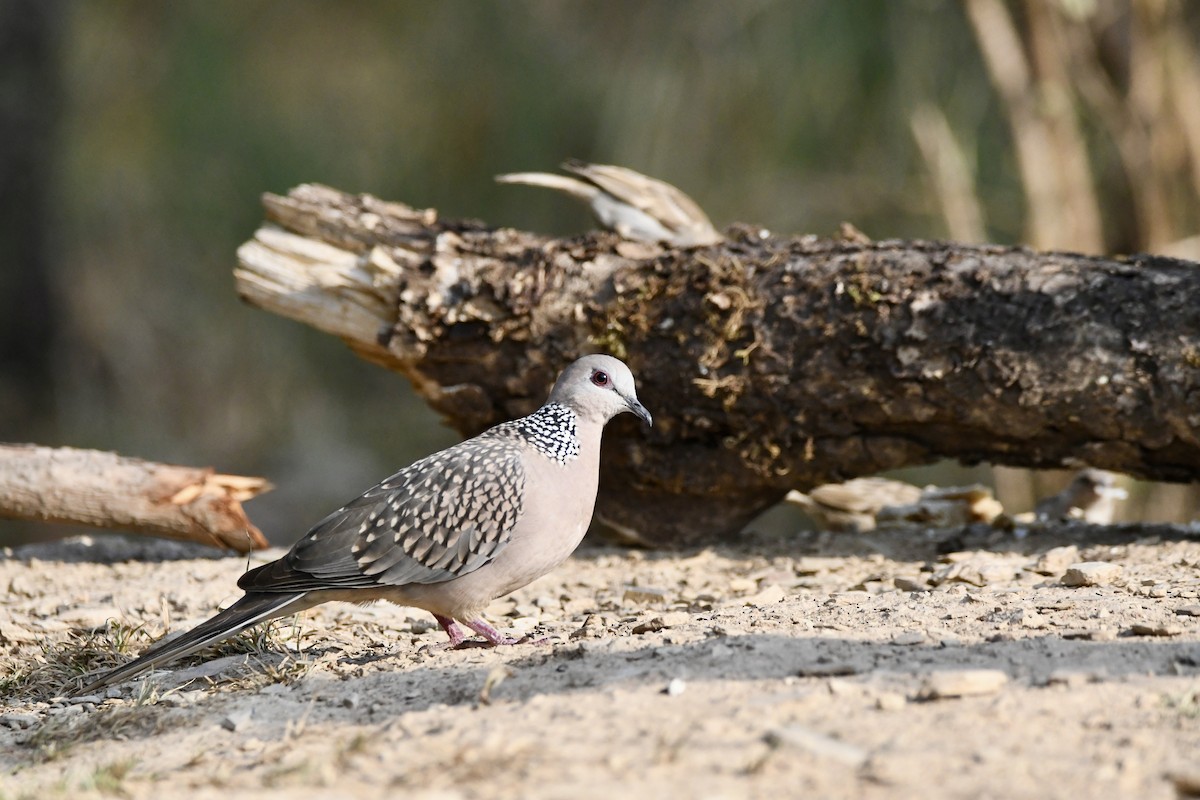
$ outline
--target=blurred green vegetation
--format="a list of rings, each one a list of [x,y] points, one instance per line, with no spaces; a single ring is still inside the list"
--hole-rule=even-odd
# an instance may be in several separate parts
[[[969,236],[1007,243],[1029,240],[1031,227],[1011,108],[981,52],[983,32],[967,10],[997,4],[1027,38],[1036,76],[1047,74],[1035,43],[1039,13],[1104,45],[1097,62],[1123,93],[1131,80],[1119,65],[1136,58],[1139,19],[1156,14],[1196,44],[1197,8],[1178,2],[959,2],[955,0],[757,0],[734,3],[655,2],[356,2],[209,0],[186,2],[32,0],[44,16],[56,89],[37,95],[53,117],[44,160],[45,208],[35,226],[44,239],[44,261],[0,263],[0,313],[29,304],[13,275],[43,268],[52,299],[52,332],[38,342],[50,379],[43,386],[15,369],[0,371],[0,440],[109,449],[130,455],[268,477],[279,487],[248,507],[273,542],[290,543],[326,511],[415,457],[453,440],[401,379],[360,361],[329,337],[238,303],[231,276],[236,250],[261,220],[260,194],[314,181],[504,225],[565,234],[593,225],[586,212],[553,193],[496,186],[492,174],[554,167],[567,156],[628,166],[675,183],[694,197],[717,223],[755,222],[780,233],[831,233],[846,219],[875,238]],[[1121,251],[1156,248],[1138,224],[1138,197],[1115,135],[1079,101],[1068,99],[1077,112],[1105,232],[1101,241],[1064,241],[1056,246]],[[962,158],[941,173],[914,137],[914,118],[923,108],[946,120],[954,138],[931,141]],[[1168,187],[1179,238],[1197,233],[1196,184],[1189,183],[1185,145],[1181,185]],[[964,232],[953,223],[955,169],[982,227]],[[2,523],[0,542],[30,535],[31,527]],[[0,0],[9,16],[32,6],[29,0]],[[1032,114],[1056,114],[1042,91]],[[5,237],[32,235],[8,225]]]

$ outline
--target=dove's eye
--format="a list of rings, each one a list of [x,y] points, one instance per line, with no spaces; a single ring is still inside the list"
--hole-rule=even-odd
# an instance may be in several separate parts
[[[610,385],[610,377],[605,371],[595,370],[592,374],[591,379],[594,384],[599,387],[606,387]]]

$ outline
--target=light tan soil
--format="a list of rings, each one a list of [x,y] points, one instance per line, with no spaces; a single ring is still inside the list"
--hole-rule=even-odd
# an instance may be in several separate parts
[[[1100,529],[1077,526],[1017,539],[1003,533],[929,534],[751,536],[738,548],[667,555],[588,546],[553,574],[493,606],[492,621],[546,642],[493,649],[437,650],[444,636],[424,612],[387,606],[327,605],[242,645],[265,648],[214,662],[193,658],[152,675],[153,690],[128,684],[82,704],[54,698],[68,689],[64,664],[113,662],[109,618],[140,626],[153,637],[192,625],[232,598],[246,559],[204,557],[179,545],[108,538],[26,548],[0,560],[2,663],[0,713],[0,797],[263,798],[957,797],[1174,798],[1200,777],[1200,542],[1186,529]],[[1107,585],[1070,588],[1059,580],[1071,562],[1105,561],[1120,567]],[[946,670],[1000,671],[967,674],[964,697],[935,697]]]

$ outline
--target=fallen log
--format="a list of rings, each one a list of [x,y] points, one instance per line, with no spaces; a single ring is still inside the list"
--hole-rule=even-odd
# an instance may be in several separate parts
[[[77,524],[199,543],[244,553],[270,546],[261,532],[248,520],[240,503],[271,488],[263,478],[216,474],[214,470],[156,463],[100,451],[27,445],[0,445],[0,517],[33,521]]]
[[[748,227],[731,227],[722,243],[688,250],[625,240],[604,231],[562,240],[437,216],[436,212],[306,184],[283,196],[264,196],[268,222],[238,251],[237,290],[246,301],[341,337],[358,355],[406,375],[420,394],[464,436],[537,407],[561,367],[583,352],[607,351],[628,361],[639,381],[639,393],[656,418],[649,436],[618,419],[605,445],[598,515],[651,544],[678,544],[733,532],[789,491],[943,458],[1041,468],[1090,465],[1156,480],[1191,481],[1200,476],[1200,270],[1196,264],[1152,256],[1106,258],[944,242],[780,237]]]

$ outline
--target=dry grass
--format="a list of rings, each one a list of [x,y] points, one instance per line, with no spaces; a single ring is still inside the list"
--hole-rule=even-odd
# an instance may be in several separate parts
[[[62,696],[82,686],[85,676],[117,666],[151,640],[142,625],[133,626],[116,620],[111,620],[102,628],[68,631],[63,639],[38,642],[38,651],[23,659],[20,654],[7,656],[0,660],[0,696],[4,696],[10,704]]]
[[[103,629],[71,631],[62,639],[41,644],[32,657],[8,656],[0,664],[3,673],[0,692],[11,707],[31,702],[47,702],[78,690],[95,673],[121,664],[151,639],[141,628],[111,621]],[[99,740],[131,740],[156,735],[169,729],[172,719],[187,712],[159,703],[175,689],[162,694],[156,681],[142,681],[126,701],[112,701],[88,713],[47,719],[21,742],[34,762],[43,762],[63,757],[76,745]],[[253,691],[275,683],[291,684],[309,674],[314,663],[287,655],[277,657],[285,642],[299,634],[294,626],[269,623],[242,633],[175,664],[185,666],[231,655],[251,655],[239,676],[221,682],[221,691]],[[123,762],[100,769],[87,787],[108,794],[123,794],[119,784],[132,764]]]
[[[23,743],[37,761],[47,761],[66,756],[73,747],[89,742],[101,740],[131,740],[161,733],[169,729],[169,720],[174,709],[139,702],[132,705],[120,706],[65,718],[51,718],[35,730]]]
[[[76,692],[90,679],[127,661],[154,642],[141,625],[135,626],[111,619],[103,628],[71,630],[61,639],[40,642],[35,651],[8,655],[0,659],[0,693],[9,705],[48,700]],[[175,666],[188,666],[231,655],[259,655],[283,651],[285,642],[298,637],[298,629],[290,625],[270,622],[239,634],[176,662]],[[289,657],[281,664],[250,660],[251,671],[246,679],[258,685],[276,682],[289,682],[305,674],[310,667]]]

